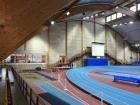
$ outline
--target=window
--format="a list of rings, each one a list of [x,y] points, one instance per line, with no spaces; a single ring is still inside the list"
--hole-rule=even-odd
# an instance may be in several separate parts
[[[116,18],[116,14],[113,14],[112,16],[112,20],[115,20]]]
[[[112,21],[111,20],[111,16],[109,16],[106,18],[106,22]]]
[[[130,6],[130,10],[134,12],[136,12],[136,6],[132,6],[131,8]]]
[[[140,10],[140,2],[138,5],[138,10]]]
[[[121,18],[122,17],[122,13],[117,13],[117,18]]]

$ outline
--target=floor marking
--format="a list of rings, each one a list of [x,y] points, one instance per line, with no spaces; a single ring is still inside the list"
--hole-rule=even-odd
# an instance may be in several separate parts
[[[61,87],[64,87],[64,90],[67,91],[73,95],[78,98],[78,100],[85,104],[86,105],[90,105],[88,103],[80,98],[76,95],[63,85],[64,84],[60,81],[57,82],[61,82],[59,83],[63,86]]]

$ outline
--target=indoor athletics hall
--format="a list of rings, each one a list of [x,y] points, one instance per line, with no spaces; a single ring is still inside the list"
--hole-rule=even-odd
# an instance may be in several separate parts
[[[0,105],[140,105],[140,0],[0,0],[0,75]]]

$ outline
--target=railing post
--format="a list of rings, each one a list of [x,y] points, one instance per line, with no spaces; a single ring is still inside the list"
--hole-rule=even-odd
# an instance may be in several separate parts
[[[36,96],[36,105],[39,105],[39,98],[40,97]]]
[[[30,88],[30,99],[29,103],[31,104],[28,105],[31,105],[32,99],[32,90]]]
[[[27,83],[26,86],[26,98],[27,96],[27,90],[28,92],[27,87]]]

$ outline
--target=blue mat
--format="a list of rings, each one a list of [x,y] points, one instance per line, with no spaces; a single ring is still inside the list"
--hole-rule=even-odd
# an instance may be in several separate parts
[[[140,68],[140,67],[124,66],[107,66],[103,67],[87,67],[72,69],[67,72],[67,78],[76,85],[83,89],[91,94],[103,99],[104,100],[109,103],[115,105],[140,105],[140,95],[124,90],[114,87],[105,84],[97,81],[89,77],[89,73],[98,70],[109,70],[121,72],[138,73],[136,72],[140,73],[140,70],[132,70],[134,68]],[[131,71],[130,69],[131,68]]]
[[[102,74],[114,76],[114,75],[118,76],[131,77],[140,79],[140,75],[129,74],[117,72],[112,72],[106,71],[108,72],[102,72]]]
[[[37,83],[37,87],[38,86],[46,93],[39,95],[42,96],[45,100],[49,101],[50,104],[55,105],[85,105],[77,99],[70,95],[64,91],[59,89],[58,88],[53,86],[54,85],[48,84],[50,83],[40,81],[40,82]]]
[[[98,58],[87,58],[86,61],[86,66],[107,66],[108,64],[108,59],[104,58],[96,59]]]
[[[140,79],[138,78],[133,77],[125,75],[114,75],[114,82],[121,81],[131,82],[132,83],[137,84],[137,86],[140,86]]]

